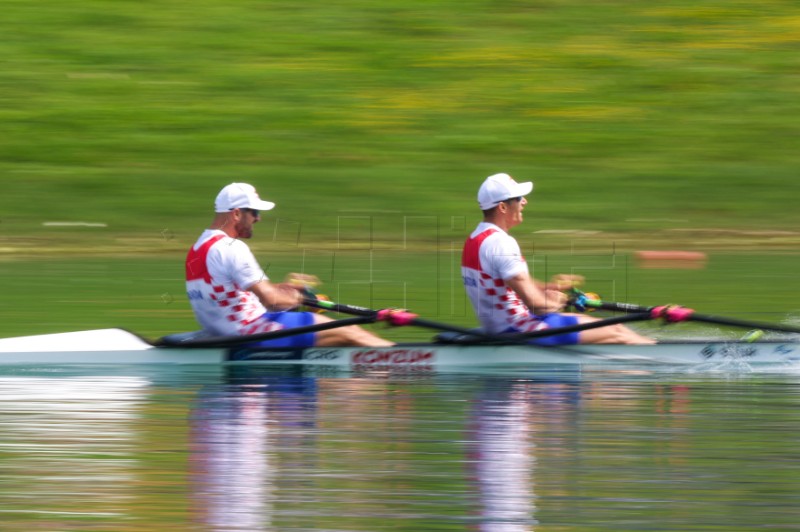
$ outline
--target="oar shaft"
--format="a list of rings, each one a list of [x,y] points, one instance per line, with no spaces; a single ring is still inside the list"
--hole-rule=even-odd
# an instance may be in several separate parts
[[[507,335],[496,335],[483,332],[479,330],[465,328],[419,318],[414,315],[406,313],[402,323],[398,323],[394,320],[384,318],[386,312],[353,305],[347,305],[308,297],[304,299],[304,305],[329,311],[368,317],[375,321],[384,319],[390,323],[397,325],[412,325],[472,336],[481,340],[496,343],[526,343],[524,339],[511,337]],[[390,311],[387,316],[392,316]]]
[[[777,324],[700,314],[694,312],[689,309],[685,309],[680,319],[670,320],[669,307],[647,307],[626,303],[608,302],[588,299],[582,302],[587,307],[632,313],[657,313],[661,308],[666,310],[663,316],[667,318],[667,321],[695,321],[726,326],[768,330],[790,333],[800,334],[800,328]],[[663,317],[658,315],[652,315],[653,318]]]
[[[465,328],[418,318],[414,318],[411,322],[411,324],[418,326],[472,336],[482,340],[497,343],[527,343],[522,339],[504,335],[495,335],[483,332],[476,329],[469,329]]]
[[[793,327],[776,324],[753,321],[749,321],[730,318],[698,314],[692,314],[690,320],[714,324],[754,329],[772,330],[773,331],[800,334],[800,328]]]
[[[527,344],[532,339],[558,335],[604,327],[621,323],[646,320],[652,318],[649,309],[635,314],[610,318],[596,321],[561,327],[555,327],[526,333],[493,334],[484,332],[478,329],[470,329],[428,320],[417,317],[406,319],[403,324],[412,325],[456,333],[471,337],[478,341],[507,344]],[[304,301],[304,305],[332,311],[373,317],[373,319],[380,320],[383,311],[377,311],[362,307],[340,304],[329,301],[308,298]]]
[[[373,318],[362,316],[349,318],[299,327],[292,327],[258,334],[241,336],[225,336],[209,337],[181,342],[177,341],[170,341],[163,338],[155,342],[153,345],[167,347],[184,347],[188,348],[205,347],[234,347],[292,336],[332,329],[352,325],[364,324],[373,322]]]
[[[638,313],[651,312],[656,307],[646,307],[633,304],[601,301],[588,299],[582,302],[587,307],[632,313]]]
[[[360,306],[340,304],[331,301],[307,297],[303,301],[303,306],[313,307],[332,312],[336,312],[360,316],[367,316],[377,319],[378,311]]]
[[[585,323],[581,323],[574,325],[541,330],[522,334],[521,336],[528,339],[532,339],[583,331],[623,323],[638,321],[643,321],[652,319],[650,312],[639,312]]]

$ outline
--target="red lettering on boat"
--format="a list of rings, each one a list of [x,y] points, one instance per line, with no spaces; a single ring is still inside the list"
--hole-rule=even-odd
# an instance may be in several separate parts
[[[351,361],[352,365],[365,365],[369,366],[378,365],[411,365],[430,364],[434,359],[435,355],[433,351],[418,349],[410,349],[399,348],[395,349],[369,349],[358,351],[352,354]]]

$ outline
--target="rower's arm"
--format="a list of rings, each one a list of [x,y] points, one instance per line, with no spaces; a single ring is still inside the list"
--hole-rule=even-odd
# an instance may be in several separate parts
[[[552,290],[543,290],[538,287],[528,273],[520,273],[504,281],[515,292],[526,306],[535,314],[544,314],[561,310],[566,303],[566,297],[563,293]]]
[[[287,310],[298,306],[302,303],[303,297],[302,292],[295,287],[285,283],[280,283],[274,284],[262,279],[247,289],[254,293],[268,310],[273,311]]]

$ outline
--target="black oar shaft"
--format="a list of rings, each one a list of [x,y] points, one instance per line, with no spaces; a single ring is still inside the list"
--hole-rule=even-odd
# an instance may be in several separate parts
[[[627,303],[610,302],[593,300],[585,300],[585,306],[595,308],[632,313],[637,313],[652,312],[655,307],[648,307]]]
[[[800,328],[768,323],[752,321],[741,320],[730,318],[698,314],[692,314],[690,320],[721,325],[754,329],[772,330],[773,331],[800,334]]]
[[[604,327],[621,323],[651,319],[650,311],[645,311],[637,314],[611,318],[562,327],[555,327],[527,333],[492,334],[476,329],[469,329],[415,317],[409,320],[408,324],[460,334],[473,338],[477,341],[508,344],[527,344],[532,339],[558,335]],[[346,305],[308,298],[303,303],[308,306],[332,311],[373,317],[378,320],[381,312],[362,307]]]
[[[780,332],[800,334],[800,328],[777,324],[754,321],[700,314],[690,311],[686,315],[685,321],[689,320],[726,326],[756,329],[770,330]],[[615,311],[643,313],[652,313],[660,307],[647,307],[626,303],[598,301],[586,300],[585,304],[589,307]],[[659,318],[657,315],[652,318]]]
[[[210,337],[180,342],[162,338],[153,344],[160,347],[210,347],[233,347],[270,340],[274,340],[286,337],[317,332],[352,325],[370,323],[375,320],[369,317],[360,316],[305,326],[287,328],[258,334],[242,336],[226,336]]]
[[[524,338],[516,337],[508,335],[496,335],[484,332],[477,329],[470,329],[427,320],[418,318],[414,318],[411,323],[418,326],[466,335],[472,336],[480,340],[496,343],[517,343],[522,344],[527,343]]]
[[[637,321],[643,321],[652,319],[650,312],[641,312],[630,314],[573,325],[535,331],[525,333],[520,336],[530,339],[539,338],[561,334],[567,334],[577,332],[619,324]]]
[[[416,317],[409,319],[407,324],[439,330],[472,336],[482,340],[497,343],[525,343],[524,339],[515,339],[505,335],[496,335],[487,333],[477,330],[440,323]],[[360,316],[371,317],[374,321],[380,319],[381,311],[358,306],[342,304],[324,300],[313,299],[309,297],[304,300],[304,305],[329,311],[355,315]]]
[[[376,310],[358,306],[341,304],[330,301],[307,297],[303,300],[303,305],[328,311],[348,314],[360,316],[368,316],[377,319],[378,311]]]

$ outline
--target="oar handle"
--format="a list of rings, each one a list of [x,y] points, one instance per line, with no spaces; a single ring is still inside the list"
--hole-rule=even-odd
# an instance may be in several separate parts
[[[377,322],[379,311],[363,307],[358,306],[341,304],[326,300],[319,299],[307,294],[303,301],[304,306],[316,308],[332,312],[336,312],[361,316],[373,317]]]
[[[651,319],[663,319],[668,322],[673,323],[690,320],[695,315],[694,310],[676,305],[671,305],[653,306],[647,307],[628,303],[608,302],[593,298],[582,292],[573,288],[572,293],[571,303],[578,311],[583,311],[590,308],[641,314],[649,314]]]
[[[656,307],[646,307],[628,303],[607,302],[601,300],[594,294],[592,296],[574,288],[568,292],[569,298],[569,303],[577,310],[582,312],[590,308],[635,313],[650,312]]]
[[[769,330],[790,333],[800,333],[800,328],[782,325],[700,314],[689,308],[673,305],[666,305],[650,307],[646,307],[627,303],[609,302],[588,298],[584,293],[573,289],[571,296],[571,303],[580,311],[592,308],[631,313],[649,313],[652,319],[663,319],[668,322],[673,323],[685,321],[694,321],[734,327]]]
[[[325,300],[321,300],[311,296],[307,296],[303,301],[303,305],[328,311],[367,317],[375,321],[384,321],[396,326],[412,325],[415,324],[419,325],[417,315],[408,311],[400,309],[387,309],[375,310],[363,307],[352,305],[347,305]]]
[[[646,312],[650,312],[656,307],[648,307],[627,303],[610,302],[587,299],[584,303],[585,308],[593,308],[600,309],[635,313]]]

